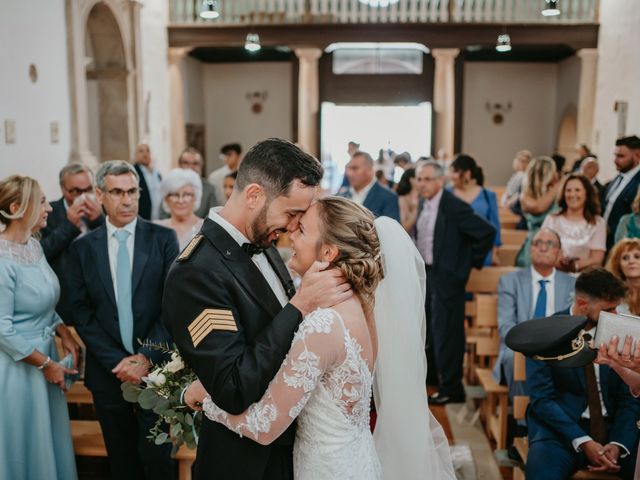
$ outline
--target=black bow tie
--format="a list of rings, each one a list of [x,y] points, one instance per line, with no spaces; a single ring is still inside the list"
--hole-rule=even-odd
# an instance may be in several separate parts
[[[250,256],[262,254],[266,249],[251,243],[245,243],[242,245],[242,249]]]

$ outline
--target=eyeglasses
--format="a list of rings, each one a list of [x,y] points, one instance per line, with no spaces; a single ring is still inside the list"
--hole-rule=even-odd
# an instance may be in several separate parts
[[[128,190],[124,190],[117,188],[110,190],[106,192],[111,199],[115,201],[122,201],[125,195],[126,195],[131,199],[135,200],[139,198],[142,189],[138,188],[133,188]]]
[[[542,240],[536,240],[534,241],[533,241],[532,245],[537,248],[545,247],[548,249],[552,249],[559,248],[559,243],[555,241],[549,240],[546,241]]]
[[[76,188],[72,188],[68,189],[65,187],[63,187],[67,193],[68,192],[71,196],[75,197],[86,193],[91,193],[95,190],[93,186],[90,186],[84,189]]]
[[[195,198],[195,194],[194,193],[186,192],[181,193],[173,192],[173,193],[166,194],[168,198],[174,201],[190,201],[194,199]]]

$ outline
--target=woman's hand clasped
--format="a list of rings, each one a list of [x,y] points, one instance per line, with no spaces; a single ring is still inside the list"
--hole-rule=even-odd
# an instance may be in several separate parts
[[[67,391],[65,381],[65,374],[78,374],[77,370],[65,368],[62,364],[54,361],[50,361],[47,366],[42,369],[44,375],[47,382],[57,385],[65,392]]]
[[[622,367],[638,372],[640,372],[640,349],[637,344],[635,346],[632,337],[626,335],[622,350],[619,354],[618,352],[619,338],[615,335],[610,341],[608,345],[603,344],[599,347],[596,363],[610,366],[614,363]]]
[[[195,411],[202,411],[202,405],[204,400],[207,395],[207,392],[200,381],[196,380],[189,385],[186,390],[184,396],[184,401],[189,407]]]

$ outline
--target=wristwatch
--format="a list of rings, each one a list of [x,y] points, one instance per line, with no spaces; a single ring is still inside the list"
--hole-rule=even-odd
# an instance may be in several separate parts
[[[36,367],[40,370],[44,370],[50,363],[51,361],[51,359],[48,355],[46,359],[40,366]]]

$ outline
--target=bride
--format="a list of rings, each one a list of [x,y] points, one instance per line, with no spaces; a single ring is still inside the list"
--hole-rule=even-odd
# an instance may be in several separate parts
[[[447,441],[442,429],[428,409],[425,386],[426,362],[424,351],[425,321],[424,310],[425,280],[424,263],[407,234],[397,222],[384,217],[374,220],[370,212],[349,200],[328,196],[316,202],[301,218],[299,229],[291,234],[293,253],[289,266],[302,276],[315,261],[328,261],[348,279],[356,295],[330,309],[318,309],[305,317],[295,335],[287,357],[262,398],[240,415],[231,415],[215,405],[198,380],[189,387],[185,396],[192,408],[202,408],[207,417],[261,444],[271,444],[297,418],[296,440],[294,446],[294,475],[297,480],[309,480],[334,478],[357,479],[455,479]],[[369,412],[372,389],[378,415],[374,435],[369,430]]]

